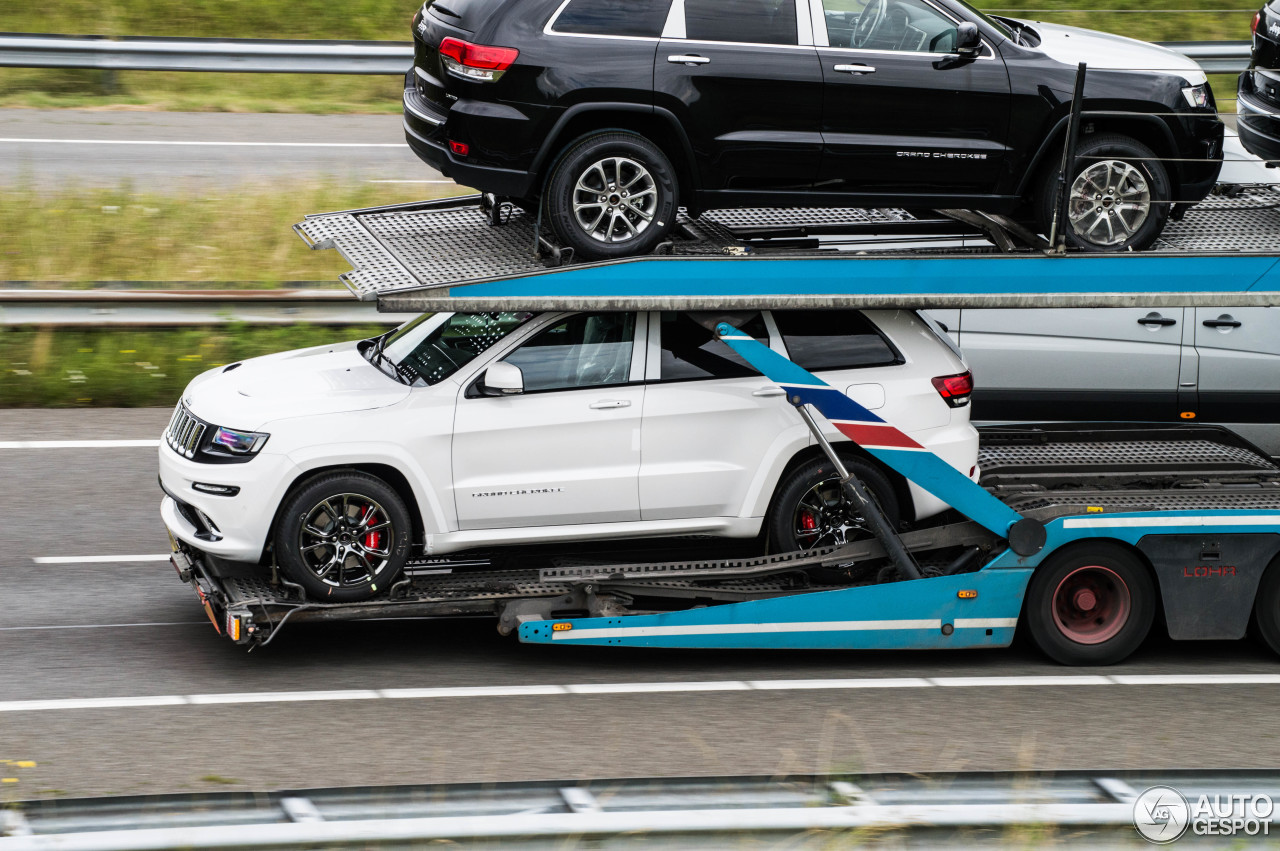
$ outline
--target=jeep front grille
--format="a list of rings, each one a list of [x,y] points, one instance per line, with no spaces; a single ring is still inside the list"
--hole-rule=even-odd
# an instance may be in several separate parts
[[[184,403],[180,402],[176,409],[165,434],[166,441],[174,450],[188,458],[193,458],[207,429],[207,424],[197,418],[188,411]]]

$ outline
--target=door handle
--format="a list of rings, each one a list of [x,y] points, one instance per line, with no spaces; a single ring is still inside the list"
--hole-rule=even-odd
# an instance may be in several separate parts
[[[833,67],[833,71],[853,74],[868,74],[876,72],[876,68],[865,64],[838,64]]]
[[[710,58],[697,55],[685,55],[671,55],[666,58],[668,62],[674,64],[683,64],[692,66],[708,64],[711,60]]]
[[[778,397],[786,395],[786,391],[782,388],[777,386],[766,386],[753,391],[752,395],[755,397]]]
[[[1224,316],[1217,319],[1206,320],[1202,322],[1202,326],[1210,328],[1234,328],[1241,327],[1242,322],[1235,320],[1228,316]]]
[[[628,407],[631,405],[631,400],[602,400],[589,404],[590,409],[612,409]]]
[[[1171,326],[1177,324],[1177,320],[1152,314],[1138,319],[1137,323],[1147,326]]]

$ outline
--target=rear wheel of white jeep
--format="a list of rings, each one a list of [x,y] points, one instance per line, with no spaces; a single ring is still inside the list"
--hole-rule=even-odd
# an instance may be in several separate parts
[[[274,537],[277,561],[288,578],[304,588],[309,599],[325,602],[357,602],[367,600],[386,590],[402,569],[409,554],[411,519],[403,501],[389,485],[374,476],[354,471],[323,476],[308,483],[290,497],[284,509]]]

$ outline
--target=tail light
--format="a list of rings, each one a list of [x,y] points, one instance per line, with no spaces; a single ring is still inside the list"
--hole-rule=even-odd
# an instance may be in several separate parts
[[[473,44],[453,37],[445,37],[438,48],[446,71],[464,79],[482,82],[492,82],[498,80],[515,61],[520,53],[517,49]]]
[[[1262,12],[1260,9],[1255,15],[1251,25],[1251,33],[1255,36],[1262,19]]]
[[[957,375],[945,376],[932,378],[932,382],[941,397],[953,408],[963,407],[969,404],[973,388],[972,372],[966,372]]]

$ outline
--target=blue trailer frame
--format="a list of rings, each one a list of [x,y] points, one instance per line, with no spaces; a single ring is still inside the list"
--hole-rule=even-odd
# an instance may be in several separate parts
[[[1280,550],[1280,512],[1233,510],[1098,513],[1056,518],[1045,524],[1026,518],[874,413],[731,325],[719,323],[716,334],[764,376],[778,383],[797,408],[809,405],[820,412],[847,437],[883,463],[946,502],[999,537],[1013,541],[977,571],[656,614],[525,622],[518,630],[522,642],[679,648],[796,649],[922,649],[1003,647],[1012,643],[1033,569],[1066,547],[1085,541],[1112,540],[1136,547],[1149,536],[1267,534],[1277,539],[1271,558]],[[1265,564],[1248,565],[1233,575],[1251,608]],[[1228,630],[1235,638],[1243,635],[1247,609],[1238,630]]]

